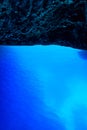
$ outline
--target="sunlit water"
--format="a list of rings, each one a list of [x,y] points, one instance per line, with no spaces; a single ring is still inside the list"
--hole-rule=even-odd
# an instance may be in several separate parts
[[[68,47],[54,46],[34,46],[29,47],[25,46],[21,47],[13,46],[15,47],[0,47],[0,130],[87,130],[87,55],[85,52],[83,56],[79,52],[82,50],[73,49]]]

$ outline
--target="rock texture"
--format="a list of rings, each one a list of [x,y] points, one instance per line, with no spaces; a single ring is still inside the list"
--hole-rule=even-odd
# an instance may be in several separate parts
[[[38,44],[47,45],[52,44],[68,46],[76,48],[87,49],[87,4],[86,0],[38,0],[0,0],[0,44],[15,45],[34,45]]]

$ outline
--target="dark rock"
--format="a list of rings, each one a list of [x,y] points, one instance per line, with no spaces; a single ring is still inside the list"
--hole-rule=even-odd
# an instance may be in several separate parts
[[[23,43],[25,43],[25,45],[29,45],[44,44],[42,45],[56,44],[61,45],[75,47],[73,48],[87,49],[87,28],[86,13],[85,15],[86,9],[86,4],[85,0],[84,1],[78,0],[72,0],[74,1],[70,3],[70,0],[23,0],[22,1],[18,0],[3,0],[5,1],[0,1],[0,45],[5,44],[12,45],[10,44],[20,45]]]
[[[86,60],[87,60],[87,51],[85,50],[83,51],[79,51],[78,54],[81,59]]]

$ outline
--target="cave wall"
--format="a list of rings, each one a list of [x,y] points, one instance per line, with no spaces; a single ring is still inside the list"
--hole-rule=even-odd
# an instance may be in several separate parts
[[[0,44],[11,45],[33,45],[40,44],[44,45],[55,44],[59,45],[70,46],[76,48],[87,49],[87,36],[86,38],[87,32],[87,13],[86,8],[87,2],[84,0],[85,1],[77,0],[71,0],[73,1],[67,0],[36,0],[22,0],[24,1],[16,0],[5,0],[3,1],[1,0],[0,3]]]

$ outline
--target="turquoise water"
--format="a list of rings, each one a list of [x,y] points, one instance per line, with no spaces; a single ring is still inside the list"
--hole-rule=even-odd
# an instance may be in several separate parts
[[[83,53],[81,50],[73,49],[68,47],[54,46],[34,46],[29,47],[25,46],[19,47],[16,46],[12,47],[0,47],[0,130],[87,130],[87,52]]]

